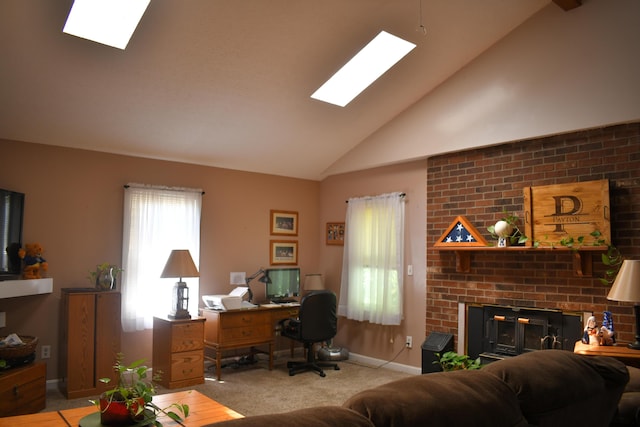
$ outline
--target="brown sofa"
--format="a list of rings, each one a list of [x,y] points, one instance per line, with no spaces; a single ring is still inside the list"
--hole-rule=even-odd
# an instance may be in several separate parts
[[[425,426],[487,426],[496,427],[557,426],[608,426],[616,416],[618,404],[629,379],[629,372],[623,363],[612,358],[584,356],[561,350],[542,350],[492,363],[479,370],[432,373],[403,379],[360,392],[351,397],[341,406],[320,406],[285,413],[254,416],[215,424],[216,427],[247,427],[275,425],[279,427],[309,427],[350,426],[376,427]]]

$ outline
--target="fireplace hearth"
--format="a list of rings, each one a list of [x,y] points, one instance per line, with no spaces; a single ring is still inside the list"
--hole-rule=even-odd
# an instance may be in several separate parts
[[[493,361],[532,351],[553,349],[566,350],[573,350],[575,342],[581,338],[583,330],[583,314],[563,312],[561,310],[492,305],[467,305],[467,354],[473,358],[480,357],[483,363],[489,363]]]

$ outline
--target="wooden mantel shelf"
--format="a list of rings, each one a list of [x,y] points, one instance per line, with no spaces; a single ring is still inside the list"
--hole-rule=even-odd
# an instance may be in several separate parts
[[[41,279],[32,279],[16,280],[0,281],[0,298],[10,298],[24,296],[44,294],[48,294],[52,293],[53,287],[53,278],[43,278]]]
[[[502,252],[525,252],[548,251],[560,251],[564,252],[571,251],[573,256],[573,268],[575,276],[584,277],[592,277],[593,271],[593,252],[606,252],[607,246],[583,246],[578,249],[561,246],[562,247],[546,247],[518,246],[500,247],[490,246],[459,246],[453,245],[437,247],[436,249],[440,251],[454,251],[456,255],[456,272],[465,273],[471,272],[471,253],[482,251],[489,252],[493,251]]]

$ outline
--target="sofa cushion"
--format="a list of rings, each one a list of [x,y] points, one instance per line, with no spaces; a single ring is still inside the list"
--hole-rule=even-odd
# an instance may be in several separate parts
[[[467,426],[517,427],[528,426],[519,408],[516,396],[506,384],[494,376],[483,372],[467,370],[469,371],[440,372],[402,379],[360,392],[348,399],[343,406],[354,410],[370,419],[376,427],[391,426],[427,426],[434,427]]]
[[[523,414],[531,424],[542,426],[559,425],[608,425],[613,418],[622,392],[629,379],[629,374],[625,365],[616,359],[606,357],[586,356],[563,350],[541,350],[523,354],[487,365],[481,371],[494,375],[509,384],[517,395]]]
[[[284,427],[332,427],[339,426],[362,427],[375,427],[368,419],[349,409],[338,406],[321,406],[297,410],[279,414],[258,415],[210,424],[202,427],[263,427],[267,426]]]

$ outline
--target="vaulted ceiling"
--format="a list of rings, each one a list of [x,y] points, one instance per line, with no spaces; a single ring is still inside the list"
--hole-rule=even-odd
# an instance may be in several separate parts
[[[310,179],[320,179],[327,168],[387,122],[424,96],[546,5],[551,0],[316,0],[152,0],[128,46],[124,51],[61,33],[72,0],[0,0],[0,138],[93,150]],[[310,94],[382,29],[417,44],[414,50],[345,108],[310,99]]]

